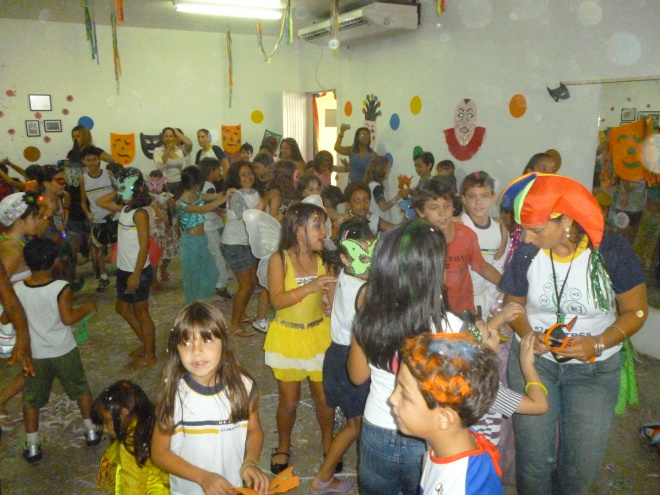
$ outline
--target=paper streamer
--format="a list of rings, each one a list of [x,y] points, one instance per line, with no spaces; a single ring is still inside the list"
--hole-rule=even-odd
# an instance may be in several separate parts
[[[232,108],[233,90],[233,70],[232,47],[232,40],[230,30],[226,34],[226,44],[228,64],[228,73],[229,103],[228,101],[229,108]]]
[[[273,50],[270,55],[266,55],[265,49],[263,45],[262,30],[260,21],[256,21],[257,40],[260,51],[264,57],[265,61],[269,63],[278,50],[282,41],[282,39],[286,37],[286,44],[291,44],[293,41],[293,21],[291,5],[291,0],[287,0],[284,15],[283,17],[278,40]]]
[[[111,12],[112,41],[113,39],[113,53],[114,67],[117,95],[120,91],[120,83],[119,79],[122,74],[121,67],[121,62],[118,48],[117,35],[117,24],[118,26],[116,10],[117,6],[115,4],[115,12]]]
[[[436,0],[437,6],[437,15],[439,16],[443,14],[445,12],[446,8],[445,0]]]
[[[332,15],[331,18],[332,19],[331,28],[332,40],[337,42],[328,45],[333,49],[336,55],[339,45],[337,38],[337,34],[339,33],[339,0],[330,0],[330,6]]]
[[[84,8],[86,31],[86,39],[90,44],[91,50],[92,60],[96,59],[98,65],[99,62],[97,38],[95,23],[93,22],[90,10],[89,4],[89,0],[84,0]]]

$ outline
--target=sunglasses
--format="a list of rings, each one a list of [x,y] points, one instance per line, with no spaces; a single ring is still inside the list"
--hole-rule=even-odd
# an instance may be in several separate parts
[[[53,182],[57,183],[58,185],[65,186],[66,184],[66,180],[63,178],[55,177],[54,179],[53,177]]]

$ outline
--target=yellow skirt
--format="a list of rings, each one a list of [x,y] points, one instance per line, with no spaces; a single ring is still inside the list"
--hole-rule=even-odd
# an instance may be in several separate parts
[[[312,381],[322,382],[322,370],[325,353],[331,343],[330,332],[330,318],[324,317],[319,323],[305,328],[296,328],[294,323],[281,322],[276,319],[270,323],[264,344],[265,356],[265,364],[272,368],[276,379],[282,381],[302,381],[308,378]]]

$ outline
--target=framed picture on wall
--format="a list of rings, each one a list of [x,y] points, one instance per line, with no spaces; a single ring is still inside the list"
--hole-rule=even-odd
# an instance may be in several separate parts
[[[621,111],[621,121],[624,122],[631,122],[635,120],[636,114],[636,109],[634,108],[623,108]]]
[[[39,120],[26,120],[25,122],[26,128],[26,132],[28,137],[39,137],[41,133],[40,131],[40,127]]]
[[[29,99],[30,111],[52,111],[51,95],[39,94],[30,94]]]
[[[652,120],[653,126],[654,128],[658,128],[660,125],[660,111],[639,111],[637,115],[637,120],[642,119],[650,116]]]
[[[45,120],[43,121],[44,127],[44,131],[48,133],[53,132],[62,132],[61,120]]]

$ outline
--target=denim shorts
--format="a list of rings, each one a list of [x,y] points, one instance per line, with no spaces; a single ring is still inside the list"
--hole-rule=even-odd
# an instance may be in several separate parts
[[[259,262],[259,259],[254,256],[249,245],[234,244],[221,244],[222,255],[234,273],[247,270]]]
[[[358,470],[360,494],[365,495],[417,495],[419,490],[423,457],[426,451],[426,443],[421,439],[405,435],[398,431],[376,426],[364,420],[360,437],[360,461]]]
[[[150,286],[153,274],[153,271],[151,265],[147,265],[142,271],[138,288],[134,292],[127,291],[127,280],[134,273],[116,269],[116,286],[117,298],[123,302],[134,303],[148,300],[150,293]]]

